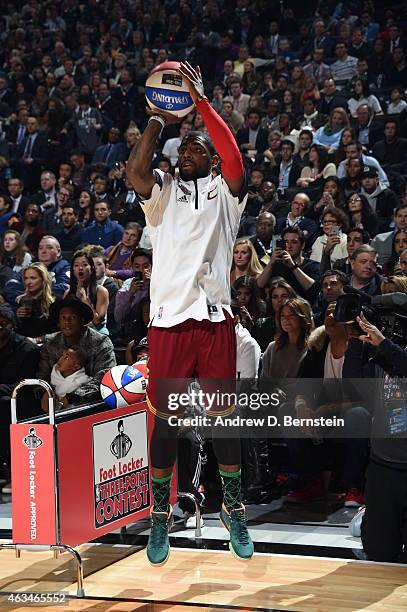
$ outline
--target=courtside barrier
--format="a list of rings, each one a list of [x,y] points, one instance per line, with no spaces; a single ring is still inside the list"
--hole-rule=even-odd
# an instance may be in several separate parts
[[[149,516],[152,499],[149,454],[149,444],[153,426],[153,418],[145,402],[118,409],[108,410],[84,416],[74,412],[75,418],[61,422],[56,422],[52,389],[47,382],[36,379],[25,379],[14,388],[11,401],[12,422],[10,426],[11,444],[12,504],[13,544],[0,544],[0,548],[13,548],[19,558],[22,550],[53,550],[55,558],[61,550],[68,552],[75,558],[77,573],[77,597],[84,597],[83,564],[80,554],[74,547],[93,540]],[[48,395],[48,423],[17,421],[17,394],[25,386],[41,386]],[[176,478],[172,478],[171,503],[177,502]],[[197,532],[200,518],[197,514]]]

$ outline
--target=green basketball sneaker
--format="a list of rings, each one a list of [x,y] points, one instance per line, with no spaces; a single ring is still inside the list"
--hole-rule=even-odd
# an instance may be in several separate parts
[[[225,528],[230,532],[230,542],[229,547],[232,553],[238,560],[249,561],[253,555],[254,549],[252,540],[248,531],[245,509],[243,504],[239,507],[229,512],[223,504],[222,505],[220,519]]]
[[[172,508],[170,508],[170,513],[151,511],[151,530],[146,551],[148,560],[151,565],[158,566],[165,564],[169,558],[170,552],[170,547],[168,534],[173,522]]]

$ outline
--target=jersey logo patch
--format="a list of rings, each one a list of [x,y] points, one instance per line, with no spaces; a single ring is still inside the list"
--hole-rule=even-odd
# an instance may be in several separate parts
[[[209,200],[214,199],[217,195],[217,188],[214,189],[208,192],[207,199]]]
[[[177,197],[177,202],[186,203],[188,203],[188,199],[186,195],[182,195],[182,196]]]

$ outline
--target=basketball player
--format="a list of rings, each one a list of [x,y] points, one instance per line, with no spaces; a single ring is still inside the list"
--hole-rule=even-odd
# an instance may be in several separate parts
[[[247,201],[247,188],[241,155],[231,132],[204,95],[204,89],[199,67],[195,70],[187,63],[181,63],[179,71],[186,80],[196,108],[201,115],[210,136],[193,131],[184,137],[179,148],[179,177],[173,178],[171,174],[151,169],[151,164],[158,137],[166,123],[180,121],[169,113],[149,111],[150,117],[142,137],[131,153],[127,166],[127,177],[140,197],[153,247],[154,261],[150,285],[151,299],[151,322],[148,333],[149,353],[149,381],[147,401],[149,408],[156,416],[151,443],[152,484],[154,503],[151,514],[152,526],[147,549],[148,561],[154,565],[161,565],[167,561],[170,551],[168,532],[173,517],[169,502],[171,478],[177,451],[177,428],[168,424],[168,407],[160,404],[156,387],[157,379],[191,378],[194,373],[200,379],[236,379],[236,342],[233,317],[230,308],[230,290],[229,275],[235,238],[238,230],[240,217]],[[246,524],[245,508],[241,503],[240,439],[221,439],[214,435],[213,445],[218,461],[223,490],[221,521],[230,532],[230,550],[241,560],[251,559],[253,546]],[[222,174],[214,178],[210,170],[220,162]]]

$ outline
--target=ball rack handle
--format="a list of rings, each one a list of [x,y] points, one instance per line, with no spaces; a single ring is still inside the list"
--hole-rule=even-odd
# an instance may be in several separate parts
[[[17,395],[20,389],[27,386],[39,386],[43,388],[48,395],[49,424],[55,425],[54,395],[51,386],[45,381],[38,379],[25,379],[17,384],[13,390],[11,398],[11,420],[12,424],[17,424]]]

